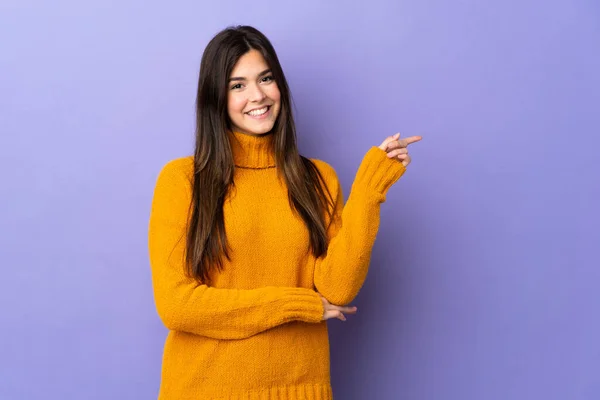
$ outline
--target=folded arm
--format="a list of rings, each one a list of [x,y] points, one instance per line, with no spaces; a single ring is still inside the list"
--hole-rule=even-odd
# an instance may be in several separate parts
[[[163,322],[168,329],[182,331],[218,339],[243,339],[279,325],[296,320],[315,323],[320,322],[323,316],[323,304],[321,298],[314,290],[295,287],[265,287],[248,290],[215,288],[199,283],[194,279],[186,276],[184,269],[184,259],[186,239],[186,229],[191,193],[189,175],[184,171],[191,168],[191,161],[184,159],[177,159],[167,164],[159,175],[153,197],[149,226],[149,252],[155,301],[158,313]]]

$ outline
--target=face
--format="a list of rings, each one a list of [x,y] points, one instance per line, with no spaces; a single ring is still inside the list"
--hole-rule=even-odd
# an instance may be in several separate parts
[[[280,110],[280,92],[267,63],[259,51],[252,49],[241,57],[233,68],[228,84],[228,114],[234,130],[242,133],[255,135],[267,133],[273,128]]]

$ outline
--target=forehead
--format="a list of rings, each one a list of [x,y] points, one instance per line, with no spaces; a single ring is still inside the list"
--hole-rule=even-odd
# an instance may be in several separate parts
[[[251,49],[250,51],[242,55],[235,65],[232,71],[231,76],[248,76],[257,75],[269,67],[261,53],[255,49]]]

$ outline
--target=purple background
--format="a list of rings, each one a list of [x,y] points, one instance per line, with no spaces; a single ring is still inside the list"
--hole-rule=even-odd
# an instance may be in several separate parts
[[[151,196],[157,173],[167,160],[191,153],[198,65],[205,45],[215,33],[229,24],[252,24],[262,30],[275,44],[295,97],[301,152],[327,161],[337,169],[346,194],[365,150],[397,131],[423,135],[423,141],[412,146],[413,161],[406,175],[389,192],[367,282],[356,301],[360,312],[346,323],[331,321],[332,377],[336,399],[499,399],[600,399],[600,156],[600,4],[596,1],[372,1],[356,7],[346,1],[236,2],[55,1],[3,0],[0,4],[0,305],[0,399],[149,399],[156,398],[165,330],[154,309],[147,252],[147,226]]]

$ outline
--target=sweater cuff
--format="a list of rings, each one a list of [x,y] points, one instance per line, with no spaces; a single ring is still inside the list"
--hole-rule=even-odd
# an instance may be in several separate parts
[[[385,201],[385,195],[387,191],[406,171],[406,167],[397,159],[387,157],[387,152],[374,145],[369,150],[364,157],[360,165],[353,184],[352,191],[359,190],[373,191],[383,196],[382,200]]]
[[[298,320],[311,323],[317,323],[322,321],[324,312],[324,308],[323,303],[318,293],[313,290],[304,288],[283,288],[284,295],[283,297],[285,300],[281,308],[285,320]]]

